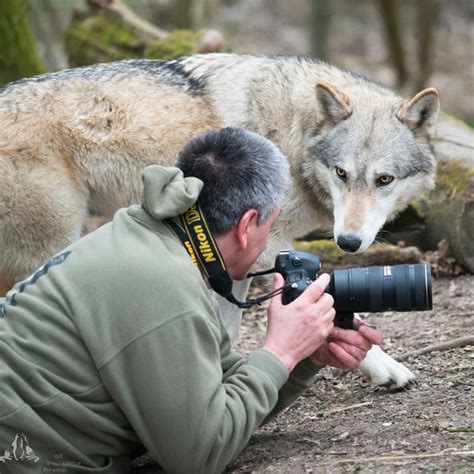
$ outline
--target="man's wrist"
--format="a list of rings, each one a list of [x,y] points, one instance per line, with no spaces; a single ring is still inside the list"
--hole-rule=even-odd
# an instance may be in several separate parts
[[[265,343],[262,348],[273,355],[282,362],[281,363],[288,369],[288,371],[291,373],[298,361],[295,360],[284,351],[281,350],[270,343]]]

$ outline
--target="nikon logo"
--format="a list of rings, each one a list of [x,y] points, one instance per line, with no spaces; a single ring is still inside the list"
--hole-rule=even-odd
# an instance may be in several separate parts
[[[194,204],[186,213],[185,215],[185,219],[187,224],[190,225],[196,222],[201,221],[201,216],[199,212],[196,208]]]
[[[186,242],[185,240],[185,246],[188,252],[191,257],[192,261],[195,266],[198,266],[198,263],[192,246],[188,239]]]
[[[208,241],[208,239],[201,225],[194,226],[194,231],[199,241],[199,251],[202,256],[206,262],[215,262],[216,258],[212,249]]]

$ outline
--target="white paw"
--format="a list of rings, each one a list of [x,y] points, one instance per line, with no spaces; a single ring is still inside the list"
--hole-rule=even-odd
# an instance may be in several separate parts
[[[400,363],[396,361],[388,355],[378,346],[375,346],[368,352],[366,357],[362,362],[359,367],[365,376],[370,379],[373,384],[386,387],[390,389],[396,389],[405,387],[416,382],[416,378],[410,370]]]

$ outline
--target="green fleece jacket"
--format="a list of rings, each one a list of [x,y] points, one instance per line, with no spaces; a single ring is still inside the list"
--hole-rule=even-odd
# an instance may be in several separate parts
[[[229,337],[219,318],[217,302],[180,242],[160,220],[182,214],[197,198],[203,183],[193,177],[184,179],[179,169],[151,166],[144,171],[144,205],[118,210],[113,221],[69,246],[9,293],[0,316],[0,473],[56,472],[119,473],[128,471],[130,460],[144,446],[166,471],[180,473],[218,472],[244,448],[253,432],[267,418],[291,403],[303,389],[311,384],[317,370],[308,360],[298,365],[290,377],[282,363],[270,353],[258,349],[248,360],[232,351]]]

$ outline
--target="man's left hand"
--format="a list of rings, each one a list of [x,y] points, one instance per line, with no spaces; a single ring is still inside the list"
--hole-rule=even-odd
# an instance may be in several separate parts
[[[335,326],[326,340],[320,348],[309,357],[316,366],[322,366],[329,365],[337,368],[346,369],[357,368],[373,345],[380,345],[383,340],[383,336],[381,332],[371,328],[358,320],[354,320],[354,323],[358,325],[358,331],[343,329]]]

